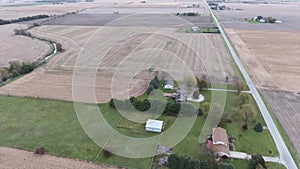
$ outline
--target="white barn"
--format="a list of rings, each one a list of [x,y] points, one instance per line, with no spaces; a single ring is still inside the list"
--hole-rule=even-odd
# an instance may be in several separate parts
[[[146,123],[145,130],[147,131],[154,132],[158,132],[158,133],[162,132],[163,125],[163,121],[156,120],[150,119],[148,119]]]

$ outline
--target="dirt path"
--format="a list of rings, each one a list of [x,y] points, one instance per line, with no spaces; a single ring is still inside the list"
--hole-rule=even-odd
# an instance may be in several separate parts
[[[0,147],[0,162],[1,166],[0,168],[11,169],[16,169],[14,168],[23,169],[39,169],[43,168],[52,169],[116,169],[119,167],[100,164],[96,164],[78,160],[59,157],[48,155],[37,155],[33,154],[33,152],[11,148],[4,147]]]

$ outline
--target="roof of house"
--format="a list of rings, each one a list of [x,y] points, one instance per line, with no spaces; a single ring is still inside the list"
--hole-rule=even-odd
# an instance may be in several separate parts
[[[213,128],[212,139],[214,143],[219,142],[221,142],[227,145],[228,143],[228,139],[227,135],[226,130],[220,127],[216,127],[218,128]]]
[[[168,80],[166,81],[165,81],[164,85],[167,85],[174,86],[174,81],[172,80]]]
[[[229,145],[225,146],[221,144],[213,144],[211,148],[214,153],[221,153],[219,152],[224,153],[226,153],[229,157],[230,153],[229,146],[227,146]]]
[[[161,129],[163,125],[163,121],[158,120],[148,119],[146,123],[146,128],[156,128]]]
[[[226,153],[229,157],[230,153],[228,142],[228,138],[227,135],[226,130],[220,127],[216,127],[218,128],[213,128],[212,139],[213,143],[212,147],[212,151],[215,153]]]

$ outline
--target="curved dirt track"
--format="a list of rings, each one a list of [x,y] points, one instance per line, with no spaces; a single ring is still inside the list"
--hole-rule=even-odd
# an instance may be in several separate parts
[[[0,162],[1,166],[0,168],[11,169],[16,169],[14,168],[23,169],[39,169],[43,168],[52,169],[113,169],[120,168],[115,166],[110,166],[102,164],[96,164],[78,160],[59,157],[48,155],[36,155],[31,152],[28,151],[11,148],[4,147],[0,147]]]

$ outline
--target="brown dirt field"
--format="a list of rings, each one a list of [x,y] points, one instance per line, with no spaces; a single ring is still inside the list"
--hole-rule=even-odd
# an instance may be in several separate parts
[[[298,125],[300,122],[300,113],[299,115],[300,107],[299,97],[300,89],[300,62],[299,58],[300,52],[299,46],[300,42],[300,31],[262,31],[230,29],[226,29],[226,31],[238,52],[240,57],[250,74],[256,85],[268,102],[285,131],[291,140],[294,147],[299,156],[300,154],[300,147],[299,136],[300,130]]]
[[[98,70],[96,81],[96,94],[97,102],[101,103],[109,101],[111,97],[111,80],[113,73],[118,67],[120,61],[137,47],[141,49],[146,48],[154,48],[163,49],[174,53],[182,58],[193,71],[195,75],[200,76],[206,72],[201,60],[210,60],[211,63],[213,58],[223,63],[226,74],[232,82],[236,75],[233,68],[219,34],[205,35],[207,34],[197,34],[175,33],[176,29],[162,28],[159,32],[174,36],[185,44],[191,47],[191,50],[174,38],[169,38],[159,35],[141,34],[137,36],[133,36],[129,39],[118,41],[106,54]],[[31,32],[34,34],[38,34],[39,36],[48,37],[62,43],[62,45],[65,51],[56,55],[45,65],[17,80],[0,88],[0,94],[9,95],[38,97],[72,101],[72,76],[77,57],[82,49],[88,37],[101,27],[63,26],[41,26]],[[136,75],[131,82],[129,90],[129,94],[135,96],[142,94],[147,88],[150,80],[153,76],[147,71],[143,71]],[[108,30],[112,32],[101,35],[101,39],[111,39],[111,35],[133,30],[132,28],[124,27],[112,27]],[[169,67],[171,72],[173,71],[185,73],[185,70],[174,69],[175,62],[171,60],[161,60],[162,63]],[[213,75],[210,80],[214,82],[223,83],[226,77],[219,78]],[[215,72],[221,71],[216,67],[207,65],[209,69]],[[203,43],[204,38],[211,39],[209,43]],[[97,49],[97,45],[93,47],[85,50],[93,50]],[[201,58],[194,54],[192,50],[197,51]],[[91,102],[88,98],[83,98],[84,101]],[[140,43],[147,39],[147,44]],[[219,59],[214,52],[216,49]],[[129,80],[125,76],[124,81]],[[140,63],[135,61],[133,64]],[[97,40],[93,43],[97,44]],[[137,29],[144,29],[142,28],[134,28]]]
[[[249,70],[256,83],[259,88],[278,89],[294,92],[300,92],[300,62],[299,58],[300,52],[299,46],[300,42],[300,32],[298,31],[291,32],[277,31],[262,31],[227,29],[226,31],[234,43],[236,48],[241,54],[242,58]]]
[[[235,3],[222,3],[219,5],[224,5],[231,8],[233,10],[221,10],[215,11],[219,19],[226,28],[238,29],[253,30],[286,30],[295,31],[300,30],[300,24],[299,22],[300,16],[298,11],[300,10],[300,2],[288,2],[290,3],[270,4],[257,4]],[[259,15],[264,17],[268,17],[270,16],[279,20],[283,21],[282,23],[268,24],[258,24],[248,23],[244,18],[250,19],[255,17]]]
[[[10,169],[16,169],[14,168],[23,169],[39,169],[43,168],[52,169],[117,169],[118,167],[101,164],[95,164],[83,161],[78,160],[59,157],[48,155],[36,155],[31,152],[28,151],[11,148],[4,147],[0,147],[0,158],[1,168]]]
[[[121,4],[125,4],[128,2],[116,1],[116,3],[105,1],[107,2],[98,2],[86,3],[87,2],[74,3],[55,4],[55,5],[50,4],[44,5],[26,6],[10,7],[6,7],[0,8],[0,19],[6,20],[15,19],[22,17],[38,15],[42,14],[51,15],[59,15],[64,14],[70,12],[74,12],[83,10],[88,8],[101,7],[113,6],[117,6]]]
[[[38,41],[40,40],[34,40],[28,37],[14,35],[13,29],[19,29],[24,27],[24,25],[12,24],[9,25],[4,25],[0,26],[0,35],[1,33],[0,40],[0,67],[3,67],[8,66],[8,62],[13,60],[26,61],[32,62],[40,58],[45,56],[47,54],[52,50],[52,48],[49,43]]]

